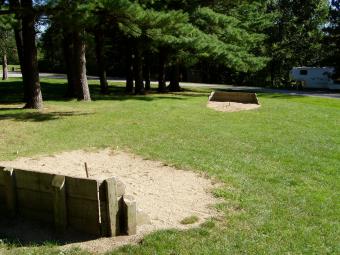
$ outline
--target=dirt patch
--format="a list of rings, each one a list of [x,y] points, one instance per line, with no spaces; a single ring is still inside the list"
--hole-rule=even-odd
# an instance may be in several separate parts
[[[207,107],[213,109],[217,111],[226,112],[235,112],[249,110],[258,109],[256,108],[262,107],[258,104],[241,103],[235,102],[225,102],[209,101],[207,105]]]
[[[212,181],[202,177],[195,173],[189,171],[179,170],[156,161],[146,160],[138,156],[124,152],[107,149],[99,151],[91,152],[79,150],[78,151],[66,152],[53,156],[34,158],[21,158],[14,161],[0,162],[0,165],[5,166],[24,169],[65,175],[79,177],[85,177],[84,162],[88,163],[90,178],[105,179],[114,176],[121,180],[126,186],[126,194],[133,195],[136,199],[138,209],[142,211],[148,215],[150,219],[146,224],[139,226],[137,230],[137,235],[128,237],[124,237],[102,238],[94,240],[82,241],[73,241],[72,244],[66,244],[62,247],[68,248],[72,246],[76,246],[94,252],[103,252],[125,244],[139,241],[146,234],[156,230],[172,228],[185,229],[195,226],[216,215],[216,211],[212,208],[218,201],[209,191],[218,185],[212,183]],[[199,219],[197,223],[190,225],[184,225],[180,223],[184,218],[195,216]],[[34,235],[31,228],[27,228],[29,237]]]

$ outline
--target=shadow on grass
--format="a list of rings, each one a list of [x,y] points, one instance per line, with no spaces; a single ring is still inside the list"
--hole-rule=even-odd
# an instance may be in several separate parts
[[[5,108],[1,109],[0,107],[0,120],[5,120],[26,121],[39,122],[55,120],[65,117],[78,116],[84,116],[92,114],[93,113],[87,113],[67,112],[50,112],[46,113],[38,112],[24,112],[22,111],[14,113],[8,113],[2,114],[1,111],[6,110],[20,110],[22,109]]]
[[[97,84],[89,84],[91,95],[93,101],[106,100],[117,100],[121,101],[126,100],[132,100],[151,101],[164,99],[183,100],[186,98],[178,95],[168,94],[157,94],[160,96],[156,96],[156,90],[149,91],[151,92],[146,95],[130,95],[125,93],[125,88],[121,86],[117,85],[109,85],[109,94],[100,94],[100,86]],[[22,103],[24,95],[23,94],[23,87],[22,82],[17,80],[13,81],[9,80],[10,81],[0,82],[0,104]],[[67,98],[67,84],[60,79],[57,83],[41,81],[41,87],[44,101],[69,101],[74,99],[72,98]]]
[[[14,219],[1,216],[0,219],[0,238],[3,243],[9,246],[20,247],[44,246],[47,245],[61,245],[87,241],[99,238],[93,235],[80,233],[72,230],[68,230],[63,234],[56,234],[54,230],[53,224],[43,224],[33,220],[28,221],[23,219],[19,217]]]
[[[283,94],[275,93],[271,93],[267,92],[269,93],[257,93],[258,96],[262,98],[266,98],[279,99],[300,99],[307,96],[303,95],[297,95]]]

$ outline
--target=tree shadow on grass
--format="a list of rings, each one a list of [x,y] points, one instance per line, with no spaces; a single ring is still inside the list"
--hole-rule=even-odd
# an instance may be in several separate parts
[[[93,114],[94,113],[88,113],[68,112],[50,112],[46,113],[38,112],[25,112],[20,109],[22,111],[20,111],[13,113],[1,113],[1,111],[6,110],[14,110],[11,108],[7,108],[1,109],[0,107],[0,121],[3,120],[27,121],[34,122],[41,122],[55,120],[66,117],[77,116],[85,116]]]
[[[260,98],[264,98],[279,99],[301,99],[301,98],[306,96],[302,95],[293,95],[287,94],[271,93],[257,93],[257,94]]]
[[[121,86],[117,85],[109,85],[109,94],[100,94],[100,86],[96,83],[89,84],[91,95],[93,101],[110,100],[119,101],[132,100],[151,101],[164,99],[183,100],[186,98],[178,95],[166,94],[161,94],[155,95],[155,91],[151,91],[151,92],[145,95],[131,95],[125,93],[125,88]],[[21,81],[10,81],[0,82],[0,104],[22,103],[24,98],[23,91],[23,86]],[[66,102],[74,99],[67,96],[67,85],[64,81],[60,80],[56,80],[56,82],[49,82],[41,81],[41,87],[44,101],[64,101]]]
[[[26,220],[20,217],[13,218],[9,218],[2,216],[0,218],[0,238],[3,243],[10,246],[19,247],[44,246],[49,244],[60,245],[69,244],[87,241],[97,239],[97,236],[82,233],[72,230],[68,230],[63,234],[56,234],[54,230],[53,224],[43,224],[39,222],[32,220]]]

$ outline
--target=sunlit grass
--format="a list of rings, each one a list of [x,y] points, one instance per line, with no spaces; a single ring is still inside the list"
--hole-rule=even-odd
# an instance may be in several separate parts
[[[64,100],[65,86],[61,80],[44,80],[43,87],[45,109],[39,112],[12,108],[21,107],[20,81],[13,79],[9,82],[0,82],[0,93],[0,111],[0,160],[13,159],[22,156],[31,156],[56,153],[67,150],[110,147],[128,150],[146,157],[160,160],[185,169],[202,172],[224,183],[223,187],[213,192],[225,201],[216,207],[225,215],[222,219],[212,221],[199,228],[187,231],[160,231],[145,238],[141,245],[125,247],[111,254],[283,254],[340,254],[340,232],[340,180],[339,176],[340,162],[340,100],[270,94],[259,95],[262,106],[259,110],[234,113],[216,112],[206,107],[208,91],[161,94],[152,93],[146,96],[123,96],[121,86],[111,86],[112,95],[102,96],[98,94],[99,88],[94,82],[91,87],[94,102],[88,103]],[[26,254],[27,250],[34,254],[56,254],[56,247],[29,248],[24,251],[11,246],[7,254]],[[7,244],[0,244],[4,249],[8,248]],[[68,254],[81,254],[79,250]]]

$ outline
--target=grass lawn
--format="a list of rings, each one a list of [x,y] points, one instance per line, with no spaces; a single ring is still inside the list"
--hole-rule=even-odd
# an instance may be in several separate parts
[[[12,70],[16,71],[20,71],[20,65],[8,65],[8,70],[10,71],[14,71]],[[0,71],[2,71],[3,67],[4,66],[0,65]]]
[[[215,191],[215,195],[224,198],[224,202],[216,206],[223,212],[224,218],[205,223],[199,228],[187,231],[168,230],[150,234],[139,246],[127,246],[108,254],[336,254],[340,253],[340,100],[332,99],[266,94],[259,95],[262,106],[259,110],[234,113],[216,112],[206,107],[208,91],[186,92],[175,94],[155,94],[144,96],[123,96],[121,86],[111,84],[112,95],[100,96],[98,85],[92,82],[91,89],[94,101],[90,103],[64,100],[62,96],[65,90],[65,80],[43,80],[42,86],[45,99],[45,110],[41,112],[9,108],[21,101],[21,83],[17,80],[12,80],[0,84],[0,161],[18,157],[57,153],[62,151],[93,147],[103,148],[108,147],[127,149],[148,158],[161,160],[179,167],[202,172],[225,183],[224,187]],[[75,250],[60,253],[57,246],[49,244],[21,249],[18,243],[2,240],[0,244],[0,254],[86,254],[86,252]]]

